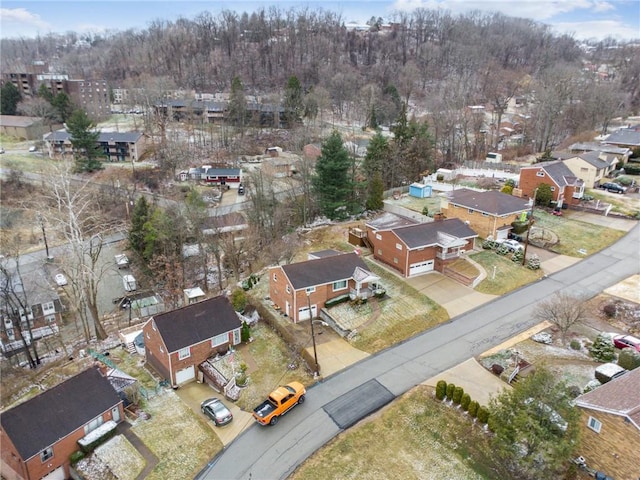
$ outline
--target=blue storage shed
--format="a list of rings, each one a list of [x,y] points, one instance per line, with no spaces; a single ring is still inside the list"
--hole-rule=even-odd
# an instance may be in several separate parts
[[[421,198],[428,198],[432,196],[432,185],[426,185],[419,183],[412,183],[409,188],[409,195],[414,197]]]

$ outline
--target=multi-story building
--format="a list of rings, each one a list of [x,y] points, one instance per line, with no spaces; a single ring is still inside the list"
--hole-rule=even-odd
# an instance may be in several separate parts
[[[107,161],[118,162],[132,162],[140,160],[146,149],[146,137],[141,132],[100,132],[98,140],[98,147],[105,156]],[[50,158],[61,158],[73,156],[74,150],[71,140],[71,136],[66,130],[59,130],[44,137],[45,147],[48,152]]]

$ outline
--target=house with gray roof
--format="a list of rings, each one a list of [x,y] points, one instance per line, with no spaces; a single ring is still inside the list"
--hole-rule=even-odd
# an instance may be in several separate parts
[[[592,142],[585,142],[581,143],[580,142],[572,144],[568,148],[568,150],[573,153],[584,153],[593,151],[600,152],[611,155],[615,155],[618,160],[620,165],[624,165],[628,160],[632,153],[631,149],[624,147],[619,147],[614,145],[610,145]]]
[[[530,201],[497,191],[488,191],[480,192],[464,188],[451,191],[442,204],[442,213],[448,218],[458,218],[468,225],[483,238],[491,237],[496,240],[507,239],[512,223],[520,218],[530,207]]]
[[[0,414],[0,468],[3,478],[30,479],[61,479],[70,478],[70,455],[79,450],[82,443],[91,437],[96,439],[114,429],[124,418],[123,402],[107,377],[103,375],[99,369],[92,367],[78,374],[26,401]]]
[[[564,204],[578,204],[583,196],[585,185],[584,181],[576,176],[563,161],[554,161],[538,163],[532,165],[521,167],[519,181],[519,190],[524,198],[533,198],[535,190],[542,184],[549,185],[552,193],[552,199],[558,207]]]
[[[315,318],[329,300],[345,296],[352,298],[367,298],[372,295],[380,278],[371,272],[369,268],[359,255],[355,253],[343,253],[331,251],[323,251],[309,254],[311,260],[273,267],[269,268],[269,285],[270,297],[274,307],[284,315],[291,318],[294,323],[311,318]]]
[[[609,145],[614,145],[620,147],[624,147],[632,149],[640,147],[640,131],[632,128],[623,128],[625,129],[620,129],[610,134],[607,138],[603,140],[603,143]]]
[[[603,385],[576,398],[575,403],[581,413],[581,444],[578,452],[590,467],[603,472],[616,479],[633,479],[640,478],[640,465],[638,454],[640,443],[640,367],[610,381]]]
[[[400,219],[397,226],[381,228],[374,222],[366,223],[367,235],[375,259],[392,267],[400,272],[403,276],[408,277],[430,272],[434,270],[444,272],[447,264],[459,258],[466,252],[473,249],[474,239],[479,235],[467,224],[456,217],[432,222],[409,225],[402,225],[404,219]],[[385,214],[387,225],[395,225],[387,219],[389,214]]]
[[[96,145],[106,161],[115,162],[132,162],[139,161],[141,157],[146,151],[146,138],[144,134],[140,132],[109,132],[101,131],[98,138]],[[72,142],[72,136],[65,130],[59,130],[49,134],[44,137],[45,147],[48,152],[49,158],[73,158],[74,152],[74,148]]]
[[[222,295],[185,306],[181,308],[153,316],[143,325],[146,363],[160,375],[176,386],[195,380],[197,368],[209,358],[220,353],[225,353],[233,346],[241,342],[240,331],[242,324],[227,297]]]

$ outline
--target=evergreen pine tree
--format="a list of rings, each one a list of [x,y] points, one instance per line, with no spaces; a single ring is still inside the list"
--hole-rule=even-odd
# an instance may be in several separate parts
[[[349,179],[349,172],[351,164],[348,153],[344,146],[340,135],[335,129],[322,145],[321,154],[316,163],[316,172],[312,179],[312,186],[319,200],[320,209],[324,215],[333,220],[346,218],[349,213],[347,207],[352,191],[352,185]]]
[[[17,105],[21,98],[20,92],[14,84],[10,82],[5,82],[0,90],[0,113],[4,115],[15,115],[17,110]]]
[[[245,126],[247,113],[247,103],[244,91],[244,87],[240,78],[236,76],[232,79],[231,90],[229,105],[229,119],[234,126],[243,127]]]
[[[132,249],[140,254],[144,252],[145,248],[144,237],[144,226],[150,217],[150,207],[145,197],[141,196],[137,201],[131,215],[131,227],[129,233],[129,242]]]
[[[70,135],[70,140],[74,148],[75,164],[75,168],[76,172],[93,172],[103,168],[99,158],[101,155],[98,144],[99,132],[94,130],[95,125],[83,110],[75,110],[67,122],[67,130]]]
[[[301,120],[301,116],[304,111],[303,94],[303,90],[299,80],[296,76],[290,76],[285,87],[284,100],[284,107],[286,119],[288,127],[292,127]]]

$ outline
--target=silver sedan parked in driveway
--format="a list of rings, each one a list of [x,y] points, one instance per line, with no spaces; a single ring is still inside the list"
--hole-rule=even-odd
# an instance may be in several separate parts
[[[216,426],[220,426],[225,425],[231,422],[233,418],[231,411],[224,405],[222,401],[216,398],[211,398],[202,402],[201,407],[202,412],[212,420]]]

